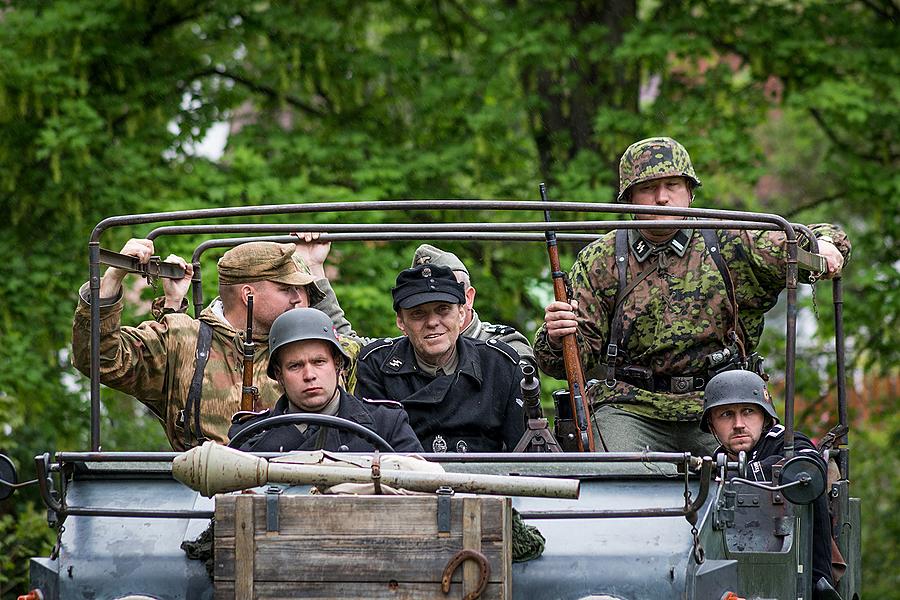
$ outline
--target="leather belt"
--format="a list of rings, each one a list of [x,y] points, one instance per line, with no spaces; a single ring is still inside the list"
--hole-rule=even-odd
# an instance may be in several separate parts
[[[682,394],[704,390],[707,381],[705,377],[689,375],[681,376],[675,376],[648,374],[646,377],[630,369],[624,370],[616,369],[616,376],[620,380],[653,393],[667,393]]]

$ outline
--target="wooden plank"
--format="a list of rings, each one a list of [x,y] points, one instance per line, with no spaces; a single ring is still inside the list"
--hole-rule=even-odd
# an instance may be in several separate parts
[[[279,535],[309,535],[330,534],[336,531],[349,531],[358,536],[437,536],[436,496],[280,496],[279,501],[280,520]],[[501,506],[507,501],[505,497],[478,497],[488,505],[482,510],[482,539],[501,541],[503,533],[503,519]],[[234,537],[233,502],[238,496],[220,495],[216,497],[216,537]],[[462,500],[472,495],[461,495],[451,498],[451,529],[458,532],[462,526]],[[255,511],[254,524],[256,531],[266,531],[265,495],[253,495],[258,506]]]
[[[234,545],[235,555],[234,563],[235,585],[235,600],[252,600],[254,596],[254,561],[256,552],[253,520],[254,506],[253,497],[249,495],[242,495],[236,500],[235,509],[235,541]]]
[[[482,553],[482,503],[478,497],[463,498],[463,548]],[[480,576],[480,566],[471,560],[467,560],[462,564],[463,574],[463,589],[465,594],[469,594],[477,589]],[[494,568],[500,565],[495,564]]]
[[[503,538],[506,542],[501,544],[502,555],[501,558],[502,572],[499,579],[502,583],[500,597],[506,600],[512,600],[512,510],[511,499],[507,497],[503,499],[503,509],[500,513],[500,517],[502,521]]]
[[[278,581],[384,581],[395,579],[409,581],[440,581],[444,567],[462,547],[462,537],[424,539],[402,538],[382,538],[316,537],[277,536],[268,538],[257,536],[254,574],[257,580]],[[238,578],[235,554],[226,544],[215,549],[216,581]],[[482,543],[482,552],[490,562],[492,570],[491,581],[498,581],[503,572],[504,544],[498,542]],[[461,583],[463,570],[459,568],[453,578]]]
[[[257,582],[255,589],[256,597],[261,600],[357,600],[361,598],[376,600],[458,600],[463,598],[461,586],[454,586],[449,595],[444,595],[441,591],[439,582],[431,583],[403,582],[396,581],[392,583],[355,582],[350,584],[305,582],[294,585],[286,585],[280,582]],[[224,600],[234,598],[234,582],[215,582],[215,600]],[[500,584],[490,583],[479,600],[506,600]]]

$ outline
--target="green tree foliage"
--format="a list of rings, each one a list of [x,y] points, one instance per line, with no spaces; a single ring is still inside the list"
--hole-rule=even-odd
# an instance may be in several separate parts
[[[548,181],[554,199],[612,201],[618,155],[634,139],[661,134],[676,136],[689,148],[703,183],[697,205],[778,212],[800,222],[834,221],[852,233],[855,257],[845,279],[845,310],[853,365],[886,373],[898,364],[900,297],[897,288],[900,90],[896,3],[886,0],[732,2],[724,0],[570,0],[558,2],[423,0],[321,2],[217,0],[8,0],[0,11],[0,213],[2,281],[0,371],[0,446],[27,473],[34,453],[87,447],[89,429],[85,382],[68,364],[67,349],[77,288],[87,277],[85,244],[95,223],[114,214],[247,204],[410,198],[537,198],[537,182]],[[542,247],[492,243],[446,244],[470,264],[482,317],[534,331],[548,293]],[[387,290],[415,247],[410,243],[336,245],[332,254],[337,292],[359,331],[372,335],[394,334]],[[105,448],[163,448],[159,428],[135,402],[104,390],[103,428]],[[224,158],[212,162],[195,152],[212,125],[222,120],[233,126]],[[440,212],[400,215],[375,212],[357,216],[370,222],[442,222],[462,215]],[[160,254],[190,254],[196,241],[167,236],[156,243]],[[102,245],[116,250],[129,236],[145,236],[150,228],[136,227],[105,232]],[[811,370],[799,391],[816,398],[828,381]],[[822,338],[831,334],[827,287],[818,300]],[[777,328],[769,338],[773,356],[780,354]],[[204,261],[204,274],[214,273],[214,251]],[[131,310],[126,319],[145,319],[146,307]],[[215,295],[214,277],[206,276],[205,296]],[[510,218],[468,213],[465,220]],[[335,215],[316,215],[315,223],[337,222]],[[0,513],[27,514],[7,503]],[[578,248],[564,248],[566,265]]]

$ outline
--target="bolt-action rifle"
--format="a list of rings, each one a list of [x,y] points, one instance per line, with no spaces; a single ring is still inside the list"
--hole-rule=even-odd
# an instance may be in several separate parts
[[[563,337],[563,357],[569,389],[569,398],[576,434],[577,450],[581,452],[592,452],[596,450],[592,429],[588,420],[589,408],[587,400],[584,395],[585,381],[575,334],[571,334]],[[571,296],[566,275],[561,269],[559,260],[556,233],[552,229],[545,232],[556,301],[571,302]],[[542,202],[549,202],[545,184],[540,182],[540,194]],[[551,223],[550,211],[545,209],[544,214],[546,222]],[[566,440],[558,435],[558,437],[564,445]]]
[[[255,347],[253,336],[252,320],[253,316],[253,294],[248,294],[247,299],[247,324],[242,348],[243,348],[242,394],[240,408],[241,412],[256,412],[259,398],[259,388],[253,385],[253,374]]]

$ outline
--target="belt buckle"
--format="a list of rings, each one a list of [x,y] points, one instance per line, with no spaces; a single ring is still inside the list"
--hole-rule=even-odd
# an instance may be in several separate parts
[[[670,389],[671,393],[681,394],[693,391],[694,385],[694,376],[672,376],[670,383]]]

